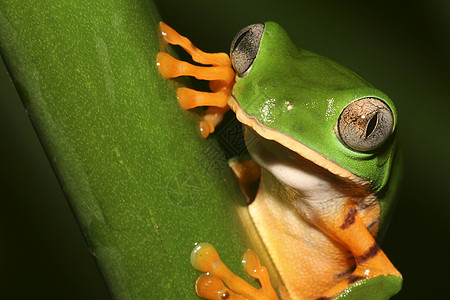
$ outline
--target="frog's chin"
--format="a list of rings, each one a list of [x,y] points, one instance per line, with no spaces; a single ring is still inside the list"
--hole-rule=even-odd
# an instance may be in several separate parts
[[[242,109],[234,97],[230,96],[228,99],[228,104],[235,113],[238,120],[243,124],[254,130],[257,134],[265,139],[274,141],[291,150],[306,159],[312,162],[318,166],[327,170],[333,174],[350,181],[359,185],[367,185],[371,183],[367,180],[358,176],[346,169],[331,161],[319,153],[298,141],[278,131],[264,125],[259,122],[256,117],[250,116]]]

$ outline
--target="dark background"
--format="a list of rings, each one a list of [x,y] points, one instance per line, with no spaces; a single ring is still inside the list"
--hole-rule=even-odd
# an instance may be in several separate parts
[[[404,274],[404,289],[393,299],[439,299],[449,297],[445,292],[448,279],[450,244],[449,205],[450,134],[450,2],[446,0],[418,1],[262,1],[181,1],[157,0],[163,20],[188,37],[201,49],[207,51],[228,51],[230,41],[241,28],[249,24],[271,20],[281,23],[298,46],[331,58],[354,70],[371,83],[385,92],[395,101],[400,117],[400,138],[405,160],[404,181],[398,206],[382,247],[395,265]],[[0,72],[0,294],[10,299],[109,299],[108,294],[50,166],[5,69],[2,63]]]

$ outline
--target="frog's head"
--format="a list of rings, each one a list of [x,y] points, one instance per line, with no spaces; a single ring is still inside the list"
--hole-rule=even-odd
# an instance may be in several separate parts
[[[368,183],[375,193],[384,188],[388,181],[396,148],[395,135],[397,116],[394,105],[387,95],[372,86],[352,71],[324,57],[296,47],[283,29],[274,22],[247,26],[237,34],[232,43],[230,57],[237,73],[236,80],[229,103],[240,121],[251,128],[263,138],[275,141],[334,174],[358,183]]]

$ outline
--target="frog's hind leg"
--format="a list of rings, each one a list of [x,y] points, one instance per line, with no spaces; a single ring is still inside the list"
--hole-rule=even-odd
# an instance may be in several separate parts
[[[269,276],[265,267],[261,266],[259,259],[253,251],[247,250],[242,260],[246,271],[249,275],[259,280],[262,289],[257,289],[235,274],[222,262],[215,248],[211,245],[207,243],[202,243],[195,247],[191,254],[191,263],[197,270],[207,273],[201,275],[196,282],[196,291],[199,297],[206,299],[237,299],[260,300],[279,300],[270,282]]]
[[[329,224],[334,224],[334,226],[325,229],[327,233],[347,247],[351,252],[355,258],[356,264],[356,269],[342,281],[327,291],[320,299],[331,299],[359,280],[371,278],[379,276],[394,276],[402,279],[402,275],[398,272],[378,245],[368,229],[354,206],[351,205],[347,207],[346,214],[338,217],[340,220],[335,219],[334,222],[326,222]]]
[[[158,53],[157,60],[157,67],[163,77],[168,78],[173,78],[181,76],[192,76],[200,80],[206,80],[211,81],[209,85],[212,92],[203,92],[183,87],[178,89],[177,94],[177,98],[181,107],[186,110],[201,106],[210,106],[205,115],[204,119],[200,124],[200,128],[202,135],[206,138],[223,118],[223,114],[229,109],[227,102],[234,84],[234,80],[235,74],[231,66],[231,62],[229,56],[225,53],[206,53],[195,47],[189,39],[180,35],[166,24],[162,22],[160,24],[162,36],[168,43],[181,46],[185,51],[189,53],[194,61],[203,65],[210,65],[208,66],[199,66],[175,59],[170,54],[162,52]]]

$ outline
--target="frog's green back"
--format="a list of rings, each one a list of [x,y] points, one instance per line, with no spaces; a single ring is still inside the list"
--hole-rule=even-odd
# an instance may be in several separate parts
[[[337,121],[344,107],[353,101],[363,98],[379,98],[390,106],[396,123],[397,117],[395,106],[387,95],[375,88],[355,73],[335,62],[306,50],[297,48],[283,29],[277,23],[267,22],[265,28],[257,58],[254,62],[251,71],[244,77],[238,77],[233,90],[233,96],[238,99],[239,105],[247,115],[254,117],[257,122],[296,140],[343,168],[360,177],[370,181],[372,190],[379,196],[383,220],[395,197],[396,187],[388,184],[392,167],[399,168],[400,163],[393,163],[396,154],[395,124],[393,133],[388,141],[381,147],[371,151],[363,152],[350,149],[341,143],[334,130]],[[399,171],[395,169],[393,181],[398,181]]]

